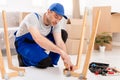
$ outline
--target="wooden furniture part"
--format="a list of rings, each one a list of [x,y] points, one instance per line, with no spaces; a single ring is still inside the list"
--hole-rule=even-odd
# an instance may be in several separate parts
[[[111,19],[111,6],[99,6],[97,7],[93,7],[93,22],[94,20],[96,15],[96,11],[99,9],[101,9],[101,16],[100,21],[98,27],[98,31],[97,32],[98,34],[103,32],[107,32],[111,34],[112,34],[112,31],[116,29],[112,29],[111,24],[112,24]],[[112,43],[105,45],[106,46],[106,50],[112,50]],[[94,49],[97,50],[99,49],[99,46],[95,44]],[[114,27],[113,26],[113,28],[114,28]]]
[[[1,49],[0,50],[0,69],[2,78],[4,78],[4,76],[6,73],[3,60]]]
[[[82,35],[80,37],[81,39],[79,43],[79,46],[77,58],[75,69],[79,69],[80,68],[80,64],[82,55],[83,46],[85,33],[86,23],[87,16],[88,12],[87,9],[85,9],[83,22],[82,27],[82,32],[80,34]],[[67,75],[65,69],[64,70],[64,74]]]
[[[86,77],[89,66],[89,63],[93,49],[95,39],[97,31],[100,18],[101,12],[99,9],[97,12],[97,14],[93,24],[91,37],[90,40],[90,41],[87,52],[85,61],[84,66],[82,72],[83,73],[78,73],[71,71],[70,70],[70,75],[75,77],[79,77],[80,80],[87,80],[87,78]],[[67,71],[63,71],[66,73],[67,73]]]
[[[77,56],[76,66],[75,66],[75,69],[79,69],[80,68],[80,61],[82,56],[82,49],[83,49],[84,37],[85,36],[86,20],[87,19],[87,15],[88,13],[87,13],[87,9],[85,9],[85,13],[84,13],[84,19],[83,19],[82,32],[80,33],[82,35],[80,36],[81,38],[80,42],[79,42],[79,50],[78,50],[78,56]],[[64,71],[65,72],[65,71]],[[66,74],[66,73],[65,74]]]
[[[82,55],[83,46],[85,33],[86,23],[87,19],[86,21],[87,17],[88,12],[86,8],[85,10],[83,22],[83,23],[82,27],[83,25],[81,35],[81,39],[79,45],[80,43],[79,47],[77,59],[76,64],[76,68],[79,69],[80,68],[80,64]]]
[[[84,79],[85,78],[86,78],[88,67],[89,69],[89,64],[91,56],[93,50],[95,38],[97,33],[99,21],[101,17],[101,12],[100,8],[97,12],[96,19],[92,22],[95,22],[93,24],[91,36],[90,41],[87,52],[85,61],[82,73]]]
[[[20,74],[18,73],[23,74],[25,71],[25,69],[16,67],[12,64],[12,58],[11,54],[9,41],[8,34],[8,30],[7,26],[8,28],[7,24],[6,13],[3,9],[2,14],[4,27],[4,33],[5,37],[4,35],[5,39],[6,47],[6,52],[8,60],[8,68],[14,70],[18,72],[16,73],[15,74],[15,75]]]
[[[8,80],[10,77],[14,77],[20,75],[22,74],[17,74],[19,73],[15,71],[13,72],[7,73],[5,69],[4,62],[2,55],[1,48],[0,51],[0,67],[1,75],[2,79]]]

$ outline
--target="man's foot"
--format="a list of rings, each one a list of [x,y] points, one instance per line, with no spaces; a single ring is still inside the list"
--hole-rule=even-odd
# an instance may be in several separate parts
[[[48,67],[54,67],[54,65],[52,64]]]
[[[17,57],[18,57],[19,66],[22,67],[26,67],[26,66],[23,62],[22,57],[19,53]]]
[[[52,62],[50,57],[48,57],[44,59],[39,62],[38,65],[36,65],[37,68],[41,68],[44,69],[48,67],[53,67],[52,63],[51,65]]]

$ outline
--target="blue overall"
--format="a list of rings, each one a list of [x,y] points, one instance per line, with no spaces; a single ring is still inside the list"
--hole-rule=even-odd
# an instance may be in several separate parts
[[[15,44],[17,44],[16,49],[17,53],[21,55],[23,60],[23,63],[27,66],[34,66],[38,65],[39,62],[44,59],[48,57],[50,57],[52,60],[52,64],[57,65],[58,59],[59,61],[60,55],[58,53],[50,52],[48,55],[45,51],[45,49],[44,49],[34,41],[30,33],[25,33],[27,34],[21,35],[23,36],[15,37]],[[52,32],[52,26],[51,29],[50,33],[46,36],[44,36],[55,44],[54,38]],[[14,34],[16,36],[16,34],[17,30]],[[37,16],[36,13],[35,15]]]

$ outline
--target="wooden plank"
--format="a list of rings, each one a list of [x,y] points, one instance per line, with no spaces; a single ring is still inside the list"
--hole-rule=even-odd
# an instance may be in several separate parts
[[[4,78],[4,76],[6,73],[4,63],[1,50],[0,48],[0,69],[2,78]]]
[[[87,16],[88,12],[87,9],[85,9],[83,23],[82,28],[82,30],[81,34],[80,32],[81,36],[80,35],[81,39],[79,43],[79,47],[78,52],[77,59],[75,67],[75,71],[76,70],[80,68],[82,53],[83,49],[83,46],[85,34],[86,22],[87,22],[86,19],[87,21]],[[73,71],[69,71],[70,72],[71,76],[78,77],[81,75]],[[64,69],[64,73],[66,76],[67,73],[65,72],[68,72],[68,70]]]
[[[8,78],[15,77],[19,75],[20,75],[20,73],[16,71],[8,73],[7,73],[5,69],[4,62],[2,55],[1,48],[0,50],[0,67],[1,75],[2,79],[3,79],[7,80]],[[22,74],[21,73],[21,75],[22,75]]]
[[[95,19],[93,22],[94,22],[93,25],[91,36],[89,46],[88,44],[88,48],[85,61],[84,66],[82,72],[83,77],[86,78],[87,73],[89,66],[89,64],[92,52],[93,51],[94,43],[97,31],[100,18],[101,12],[100,8],[97,12]]]
[[[80,67],[82,54],[83,49],[83,45],[85,36],[85,31],[86,27],[87,17],[88,12],[87,9],[85,9],[83,21],[82,29],[81,36],[80,35],[81,39],[79,44],[81,44],[79,46],[77,59],[76,64],[76,68],[79,69]]]
[[[12,62],[12,58],[11,54],[9,41],[8,34],[8,27],[7,22],[6,13],[3,9],[2,14],[3,19],[4,31],[5,38],[6,48],[6,52],[8,60],[8,67],[13,70],[18,71],[26,72],[25,71],[25,69],[21,68],[20,68],[13,66]]]

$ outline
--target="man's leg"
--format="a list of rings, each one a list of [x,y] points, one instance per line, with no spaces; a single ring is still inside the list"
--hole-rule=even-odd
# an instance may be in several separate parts
[[[30,43],[32,44],[28,43],[25,43],[21,45],[24,46],[22,49],[19,49],[17,50],[18,54],[19,66],[23,67],[32,66],[36,66],[38,68],[45,68],[51,65],[52,63],[52,62],[50,58],[48,55],[48,54],[45,53],[45,50],[35,43]]]
[[[66,32],[63,28],[61,31],[62,38],[64,42],[65,43],[66,43],[68,36],[67,30]]]
[[[21,67],[26,67],[26,66],[23,62],[22,56],[19,54],[17,54],[19,65]]]
[[[49,55],[50,56],[52,60],[52,64],[57,65],[58,61],[60,57],[60,55],[56,53],[52,52],[50,52]],[[64,42],[65,43],[68,37],[68,35],[66,31],[62,29],[61,31],[61,35]],[[54,44],[55,42],[52,34],[50,34],[47,36],[49,40],[51,40]]]
[[[17,52],[18,54],[17,53],[18,62],[20,67],[25,67],[26,66],[23,62],[22,56]],[[14,43],[14,44],[17,51],[18,46],[17,42]]]

